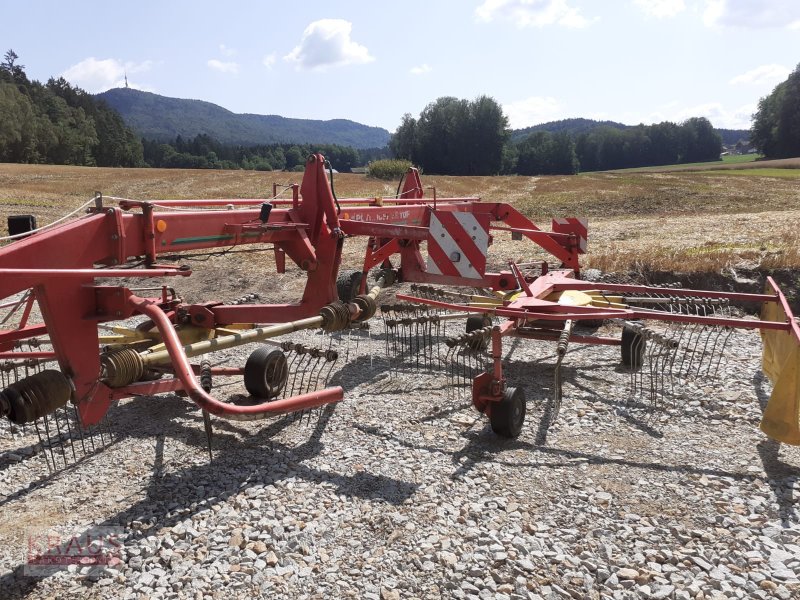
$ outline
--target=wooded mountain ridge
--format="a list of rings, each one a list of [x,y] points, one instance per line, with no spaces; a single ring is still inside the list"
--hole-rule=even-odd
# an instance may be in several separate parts
[[[307,143],[334,144],[356,148],[386,147],[391,133],[382,128],[369,126],[345,119],[319,120],[289,118],[276,115],[239,114],[207,101],[174,98],[128,88],[116,88],[96,95],[120,114],[127,125],[133,128],[141,137],[158,141],[172,140],[179,136],[190,138],[203,133],[224,144],[248,146],[275,143]]]
[[[383,128],[364,125],[347,119],[321,120],[290,118],[274,115],[237,114],[213,103],[199,100],[179,99],[127,88],[116,88],[96,95],[119,113],[125,122],[142,138],[163,142],[174,140],[178,136],[188,139],[198,135],[207,135],[223,144],[249,146],[276,143],[305,143],[333,144],[361,149],[385,147],[392,134]],[[632,126],[612,121],[600,121],[582,118],[569,118],[540,124],[511,131],[511,141],[518,142],[536,131],[564,132],[574,137],[600,127],[626,129]],[[749,130],[716,129],[725,145],[732,145],[740,140],[749,138]]]

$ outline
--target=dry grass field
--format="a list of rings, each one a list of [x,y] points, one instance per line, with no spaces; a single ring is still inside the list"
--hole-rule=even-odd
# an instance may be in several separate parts
[[[739,170],[594,173],[568,177],[471,177],[423,176],[423,184],[436,187],[438,196],[478,196],[487,201],[510,201],[542,227],[548,228],[551,216],[581,216],[590,218],[590,244],[585,266],[618,273],[659,271],[722,272],[731,269],[800,269],[800,169],[780,169],[784,176],[774,176],[772,170],[758,169]],[[7,214],[34,213],[43,225],[91,198],[96,189],[106,195],[138,199],[194,198],[261,198],[271,196],[272,184],[299,183],[302,173],[268,172],[98,168],[0,164],[0,232],[4,232]],[[338,197],[393,196],[397,185],[353,174],[335,175],[335,187]],[[494,257],[525,258],[515,255],[528,249],[498,236]]]

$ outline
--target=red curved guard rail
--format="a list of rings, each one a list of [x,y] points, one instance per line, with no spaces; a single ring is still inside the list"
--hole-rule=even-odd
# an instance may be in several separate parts
[[[139,311],[152,319],[160,333],[170,357],[175,374],[180,380],[189,397],[202,409],[220,417],[232,420],[252,420],[275,414],[280,414],[312,408],[343,400],[343,389],[338,386],[287,398],[248,406],[241,406],[224,403],[214,398],[202,389],[184,352],[179,338],[167,316],[154,301],[131,295],[127,301]]]

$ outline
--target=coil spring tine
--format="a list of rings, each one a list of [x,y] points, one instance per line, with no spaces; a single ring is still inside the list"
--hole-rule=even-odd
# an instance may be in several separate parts
[[[59,411],[58,409],[51,413],[51,414],[55,423],[57,434],[58,448],[60,449],[61,457],[63,461],[65,468],[68,463],[64,442],[64,435],[62,432],[61,423],[58,415]]]
[[[291,351],[292,353],[292,357],[287,367],[289,375],[291,378],[291,386],[288,392],[289,396],[295,395],[295,387],[297,382],[298,370],[298,365],[301,359],[301,355],[292,347]],[[284,388],[288,387],[288,376],[287,379],[287,386]]]
[[[695,377],[699,377],[703,367],[706,354],[706,351],[713,327],[705,326],[702,331],[703,344],[697,364],[695,372]],[[708,309],[708,305],[704,303],[701,307],[703,311],[703,316],[707,316]]]
[[[306,380],[306,376],[309,370],[310,364],[312,359],[310,355],[306,353],[303,357],[301,364],[302,370],[300,374],[300,380],[297,393],[302,394],[306,388],[307,383]]]
[[[52,468],[48,458],[44,441],[39,426],[39,420],[37,419],[34,423],[34,427],[37,434],[39,440],[39,444],[42,449],[42,455],[44,456],[48,469],[48,473],[53,473],[55,469],[54,466]]]
[[[109,444],[114,443],[114,436],[111,427],[111,421],[108,413],[106,413],[103,418],[101,422],[105,431],[105,433],[109,439]]]
[[[453,400],[454,384],[454,377],[455,359],[454,355],[455,349],[454,347],[449,347],[445,355],[446,365],[447,395],[449,400]]]
[[[654,412],[659,408],[659,382],[658,362],[660,351],[656,344],[652,344],[653,347],[649,349],[647,362],[648,362],[650,374],[650,385],[651,389],[650,394],[650,403],[651,411]]]
[[[436,332],[436,341],[435,345],[436,355],[436,370],[439,370],[441,367],[441,350],[442,328],[442,322],[438,319],[435,324]],[[433,348],[432,350],[432,360],[433,358]]]
[[[434,320],[429,320],[427,324],[427,332],[426,357],[429,373],[434,371],[433,359],[434,343],[434,328],[438,320],[437,318],[435,322]]]
[[[697,359],[698,349],[700,342],[704,335],[705,331],[705,325],[697,327],[694,333],[693,344],[686,370],[686,378],[691,379],[691,375],[694,370],[694,366]]]
[[[664,367],[662,369],[665,380],[669,382],[669,390],[668,394],[672,397],[674,396],[674,386],[673,373],[672,369],[678,348],[678,340],[675,338],[679,330],[677,327],[670,327],[668,331],[668,337],[670,344],[670,351],[665,353]]]
[[[636,397],[641,398],[644,394],[644,364],[640,364],[638,369],[633,369],[634,379],[634,388],[636,391]],[[644,337],[637,337],[634,341],[635,346],[634,356],[639,356],[640,354],[639,348],[645,343]],[[640,353],[644,355],[644,351]]]
[[[83,455],[87,455],[83,429],[77,408],[74,404],[72,406],[73,416],[75,420],[81,446]]]
[[[713,375],[711,375],[712,378],[716,378],[724,355],[725,349],[730,338],[734,331],[732,327],[726,327],[722,329],[727,330],[723,339],[723,343],[719,353],[718,353]]]
[[[44,430],[45,434],[44,438],[46,441],[46,448],[50,455],[52,461],[54,472],[56,469],[56,462],[52,447],[52,442],[50,430],[50,426],[49,422],[48,415],[43,415]]]
[[[58,409],[59,411],[63,411],[64,415],[69,438],[71,452],[73,456],[73,461],[77,462],[78,459],[75,450],[75,441],[73,435],[69,417],[69,413],[64,409]]]
[[[326,387],[328,386],[330,381],[331,375],[335,366],[338,361],[338,356],[337,358],[328,362],[329,366],[326,374],[323,381],[324,381],[323,386]]]
[[[318,386],[323,364],[321,358],[317,358],[313,368],[313,373],[314,375],[313,380],[313,384],[310,384],[309,392],[318,391],[319,387]]]
[[[469,349],[464,349],[464,352],[462,353],[463,361],[463,366],[461,388],[461,393],[459,398],[464,398],[464,389],[469,381],[469,377],[471,370],[471,360],[472,356]]]
[[[719,327],[708,327],[706,330],[705,340],[697,369],[696,376],[701,377],[705,367],[705,377],[707,377],[711,362],[711,356],[713,356],[713,352],[714,344],[711,344],[712,337],[716,338],[719,333]],[[710,343],[712,347],[709,350],[709,345]]]
[[[684,370],[683,368],[686,361],[691,352],[693,337],[698,325],[694,324],[687,325],[686,330],[687,335],[683,347],[683,352],[681,356],[681,361],[678,367],[678,376],[682,378],[684,377]]]
[[[408,370],[413,371],[414,356],[413,351],[413,341],[412,334],[411,321],[407,320],[405,326],[406,338],[406,342],[405,347],[407,354]]]
[[[300,355],[293,351],[294,355],[288,367],[288,372],[287,383],[285,387],[287,390],[287,397],[294,396],[298,377],[298,366],[301,359]],[[289,378],[291,378],[291,387],[289,387]]]
[[[674,355],[670,365],[670,372],[673,373],[677,377],[681,377],[681,367],[686,350],[686,334],[691,326],[685,323],[680,323],[678,330],[679,333],[675,355]],[[673,372],[673,368],[677,362],[678,364],[677,370]],[[678,354],[681,353],[681,362],[678,363]]]

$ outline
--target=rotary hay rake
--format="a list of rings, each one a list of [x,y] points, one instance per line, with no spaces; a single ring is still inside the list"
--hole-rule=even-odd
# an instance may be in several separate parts
[[[105,446],[112,440],[104,420],[110,406],[122,398],[168,393],[185,395],[202,410],[211,449],[211,416],[245,421],[286,413],[299,413],[344,399],[344,389],[327,385],[338,365],[350,361],[351,339],[372,334],[369,321],[379,310],[391,373],[445,371],[448,395],[468,394],[499,436],[517,437],[523,425],[526,408],[523,389],[507,385],[503,366],[503,338],[542,340],[555,345],[554,393],[547,418],[555,420],[561,400],[561,365],[570,344],[618,345],[630,373],[632,394],[658,406],[676,394],[673,379],[712,375],[732,328],[759,328],[764,341],[763,368],[775,385],[761,427],[770,437],[800,445],[799,404],[800,330],[783,295],[770,278],[766,294],[739,294],[593,283],[579,280],[579,255],[586,251],[587,229],[582,219],[554,219],[551,232],[542,230],[508,204],[460,198],[425,197],[418,172],[410,170],[394,198],[335,198],[330,167],[320,154],[309,156],[301,185],[292,185],[292,199],[269,199],[140,201],[121,199],[111,207],[99,192],[84,217],[49,228],[22,232],[0,250],[0,328],[0,413],[17,426],[34,423],[51,470]],[[285,273],[287,257],[307,275],[302,298],[294,304],[265,304],[254,294],[229,302],[185,303],[170,286],[132,287],[129,280],[190,276],[187,266],[157,263],[159,255],[271,243],[277,272]],[[508,270],[486,271],[492,230],[510,232],[515,239],[527,238],[551,256],[560,267],[552,271],[546,261],[530,271],[510,261]],[[346,237],[368,237],[362,271],[338,273]],[[213,353],[252,343],[262,343],[240,368],[211,363]],[[214,377],[242,377],[249,397],[220,400],[212,395]],[[345,340],[338,347],[274,340],[304,330],[322,331]],[[378,293],[398,280],[412,283],[410,294],[398,294],[396,303],[377,305]],[[730,313],[731,302],[761,302],[761,319],[736,319]],[[583,332],[580,324],[606,319],[620,327],[618,337]],[[133,316],[144,320],[134,327],[121,323]],[[368,273],[376,273],[374,287],[368,288]]]

